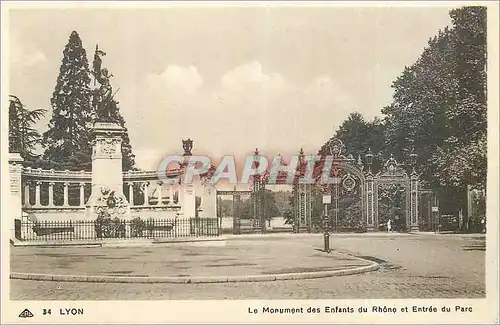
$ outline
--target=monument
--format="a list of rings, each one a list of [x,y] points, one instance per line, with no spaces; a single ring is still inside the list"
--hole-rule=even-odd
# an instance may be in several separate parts
[[[103,212],[106,212],[110,217],[126,218],[130,215],[129,204],[123,193],[122,158],[122,137],[124,130],[120,125],[116,119],[116,104],[113,100],[114,94],[110,83],[110,79],[113,75],[109,73],[107,69],[102,67],[102,61],[101,56],[107,55],[96,46],[93,65],[94,84],[97,82],[100,86],[94,90],[93,97],[93,103],[97,116],[93,128],[94,136],[92,158],[92,182],[91,195],[86,205],[87,213],[90,218],[95,218]]]

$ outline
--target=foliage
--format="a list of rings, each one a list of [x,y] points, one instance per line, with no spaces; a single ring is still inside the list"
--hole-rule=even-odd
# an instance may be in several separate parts
[[[264,211],[265,221],[269,220],[274,217],[281,216],[281,213],[277,206],[273,191],[266,189],[264,193]],[[241,219],[252,219],[253,215],[254,201],[255,193],[252,193],[250,199],[243,202],[241,210]]]
[[[57,169],[82,170],[91,170],[91,135],[89,131],[92,125],[93,115],[93,110],[90,103],[91,89],[87,55],[77,31],[73,31],[69,37],[69,41],[64,50],[60,71],[51,101],[53,111],[48,130],[43,135],[46,148],[43,159]]]
[[[136,217],[130,221],[130,229],[131,237],[140,237],[145,229],[146,229],[146,222],[139,217]]]
[[[387,184],[379,186],[379,207],[378,211],[379,215],[378,221],[379,225],[385,225],[389,219],[394,223],[406,223],[406,220],[404,211],[406,210],[405,201],[405,197],[406,193],[404,187],[399,184]]]
[[[126,232],[125,223],[118,218],[111,218],[110,214],[105,210],[101,210],[98,214],[95,224],[95,229],[97,238],[125,238]]]
[[[51,101],[53,111],[48,130],[44,133],[43,137],[46,148],[43,158],[36,162],[36,166],[46,169],[91,170],[91,159],[93,134],[92,129],[96,116],[96,108],[92,106],[91,74],[89,68],[87,55],[77,31],[73,31],[64,50],[60,71]],[[123,160],[122,171],[135,170],[135,161],[125,121],[119,111],[118,101],[112,100],[114,115],[112,117],[126,130],[123,136],[122,149]]]
[[[464,7],[450,11],[452,26],[439,31],[437,35],[429,40],[428,44],[416,62],[405,69],[392,85],[394,91],[392,103],[382,109],[382,120],[367,121],[358,113],[351,114],[341,125],[334,135],[346,145],[347,154],[351,153],[356,160],[359,154],[362,159],[369,147],[374,155],[372,170],[376,172],[380,169],[383,161],[391,154],[409,171],[409,154],[413,147],[418,155],[417,168],[422,183],[438,192],[441,204],[441,212],[456,214],[459,209],[465,209],[465,187],[470,184],[474,189],[484,190],[486,183],[487,160],[486,73],[486,7]],[[320,155],[328,152],[326,142],[319,151]]]
[[[155,227],[155,223],[154,219],[150,218],[146,220],[144,220],[140,217],[136,217],[130,221],[130,229],[131,237],[142,237],[143,233],[143,231],[153,231]]]
[[[384,109],[387,140],[387,145],[395,149],[395,154],[401,158],[412,145],[419,156],[418,166],[424,180],[435,188],[444,187],[464,188],[468,183],[477,188],[484,188],[486,178],[486,7],[464,7],[450,12],[453,24],[451,29],[446,28],[431,40],[419,59],[413,66],[407,67],[403,73],[392,85],[395,91],[393,102]]]
[[[228,217],[232,217],[233,215],[233,201],[231,200],[226,199],[218,198],[218,210],[219,217],[223,218]]]
[[[334,138],[341,140],[346,147],[346,155],[352,154],[354,159],[358,160],[359,157],[364,167],[366,164],[366,155],[370,149],[374,156],[372,170],[375,172],[380,169],[384,154],[385,147],[384,144],[384,125],[381,120],[377,118],[372,121],[366,121],[360,113],[356,112],[350,114],[347,119],[343,122],[335,133]],[[319,151],[320,156],[321,155],[329,154],[327,146],[328,144],[328,140]]]
[[[41,109],[29,110],[24,106],[19,98],[13,95],[9,95],[9,152],[13,152],[20,153],[21,157],[27,161],[28,163],[33,161],[37,156],[35,152],[36,148],[41,142],[41,137],[38,131],[34,127],[37,121],[41,119],[47,110]]]

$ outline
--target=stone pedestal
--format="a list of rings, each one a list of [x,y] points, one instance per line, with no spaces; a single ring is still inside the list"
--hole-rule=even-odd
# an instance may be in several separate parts
[[[21,181],[22,164],[23,160],[19,153],[9,153],[9,171],[10,191],[10,195],[9,199],[4,201],[8,204],[7,216],[9,216],[9,222],[10,238],[13,239],[15,238],[15,219],[22,220],[22,204]]]
[[[210,184],[205,184],[204,186],[204,190],[203,194],[201,198],[201,204],[200,209],[203,213],[203,217],[213,218],[217,217],[216,190],[214,186]],[[199,216],[201,216],[200,213]]]
[[[91,195],[89,199],[86,203],[86,210],[90,217],[96,219],[99,209],[107,209],[112,218],[117,217],[126,219],[130,215],[129,204],[123,192],[122,157],[121,147],[124,130],[117,122],[109,121],[96,121],[93,128],[95,139],[93,144],[92,163],[92,180]],[[108,209],[110,195],[115,203],[113,208]]]
[[[182,196],[181,206],[182,212],[184,218],[193,218],[196,216],[195,211],[195,203],[196,205],[195,196],[195,190],[193,184],[181,184],[180,192]]]

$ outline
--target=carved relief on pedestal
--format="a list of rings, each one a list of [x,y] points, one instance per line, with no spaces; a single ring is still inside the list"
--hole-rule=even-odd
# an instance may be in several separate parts
[[[113,154],[117,152],[117,148],[120,141],[119,139],[99,139],[97,140],[98,148],[98,153],[108,155]]]
[[[122,217],[126,215],[127,211],[127,202],[123,196],[115,196],[115,191],[111,190],[104,186],[100,188],[101,194],[97,199],[95,203],[95,211],[98,215],[106,211],[111,217]]]

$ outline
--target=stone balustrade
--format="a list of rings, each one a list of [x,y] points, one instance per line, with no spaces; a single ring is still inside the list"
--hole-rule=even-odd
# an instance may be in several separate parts
[[[91,172],[81,171],[72,171],[66,170],[64,171],[37,169],[28,168],[22,168],[21,176],[23,199],[23,210],[60,209],[85,209],[85,205],[90,195],[90,188],[92,181],[92,176]],[[177,210],[181,207],[174,198],[175,190],[176,185],[166,184],[158,179],[157,171],[127,171],[123,172],[124,192],[129,202],[131,209],[145,209],[167,208]],[[62,185],[62,203],[55,204],[54,196],[54,187]],[[78,188],[78,196],[73,192],[73,201],[79,202],[70,204],[70,188],[74,190]],[[178,176],[180,170],[169,171],[168,176]],[[136,190],[141,194],[134,193]],[[141,199],[136,201],[137,196]]]
[[[91,182],[91,173],[83,171],[71,171],[67,170],[63,171],[59,171],[51,169],[52,170],[45,170],[40,168],[34,169],[28,167],[22,169],[22,174],[21,172],[22,177],[35,178],[42,180],[49,179],[54,179],[61,182],[68,181],[80,180],[86,182]]]
[[[26,180],[22,179],[24,200],[23,201],[23,208],[29,209],[48,208],[85,208],[85,202],[86,196],[85,191],[85,187],[90,185],[90,181],[84,181],[80,182],[68,181],[64,179],[55,180],[37,179],[32,179]],[[79,187],[79,200],[78,205],[70,205],[69,198],[69,187],[76,185]],[[57,184],[63,184],[63,201],[62,205],[56,205],[54,202],[54,186]],[[34,195],[35,199],[33,205],[31,198],[32,188],[34,188]],[[48,199],[43,205],[42,203],[42,194]],[[42,186],[48,190],[42,192]]]

